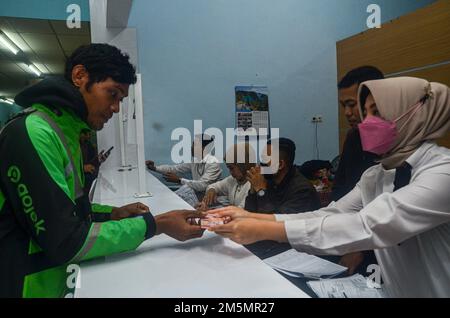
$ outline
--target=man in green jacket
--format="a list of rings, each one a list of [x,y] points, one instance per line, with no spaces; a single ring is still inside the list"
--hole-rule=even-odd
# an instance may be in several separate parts
[[[204,233],[199,226],[191,225],[185,220],[196,215],[194,211],[173,211],[153,217],[146,205],[137,203],[118,208],[91,204],[83,191],[84,178],[82,169],[83,165],[79,142],[80,132],[84,129],[101,130],[106,122],[119,110],[120,101],[128,95],[129,85],[136,82],[135,70],[129,61],[129,57],[115,47],[105,44],[91,44],[77,49],[66,62],[65,78],[48,78],[16,95],[16,103],[27,109],[8,123],[0,133],[0,297],[63,297],[70,291],[66,283],[69,274],[68,265],[98,257],[135,249],[145,240],[162,233],[182,241],[200,236]]]

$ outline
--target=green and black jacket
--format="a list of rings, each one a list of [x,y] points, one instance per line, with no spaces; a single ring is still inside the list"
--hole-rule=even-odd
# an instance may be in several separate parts
[[[28,109],[6,125],[0,135],[0,297],[62,297],[71,291],[67,285],[68,276],[73,273],[67,269],[68,265],[98,257],[135,249],[144,241],[155,234],[156,227],[152,215],[148,212],[143,218],[132,218],[115,221],[110,220],[111,207],[90,204],[86,196],[81,194],[79,189],[84,183],[79,137],[82,129],[87,128],[86,119],[87,110],[82,96],[76,88],[63,78],[47,79],[25,90],[16,97],[16,103]]]

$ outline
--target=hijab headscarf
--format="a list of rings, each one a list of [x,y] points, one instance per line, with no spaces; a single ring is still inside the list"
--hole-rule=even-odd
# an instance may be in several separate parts
[[[381,117],[386,120],[393,121],[409,111],[426,96],[429,96],[426,100],[423,106],[419,108],[417,112],[409,114],[397,122],[397,137],[391,150],[381,158],[381,162],[385,168],[392,169],[400,166],[426,141],[432,141],[442,137],[450,130],[450,90],[448,86],[438,83],[431,83],[423,79],[407,77],[394,78],[364,82],[360,85],[358,93],[358,99],[361,117],[363,121],[363,113],[364,106],[360,100],[361,92],[364,86],[368,88],[374,99]]]

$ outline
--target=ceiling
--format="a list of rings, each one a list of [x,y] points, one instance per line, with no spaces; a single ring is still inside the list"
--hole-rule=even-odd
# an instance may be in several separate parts
[[[0,29],[23,52],[23,56],[15,55],[0,43],[0,96],[12,98],[25,87],[33,83],[38,80],[37,76],[31,72],[25,63],[25,59],[34,64],[42,73],[41,77],[60,75],[64,74],[64,66],[66,57],[70,55],[80,45],[91,43],[90,32],[90,22],[81,22],[81,29],[68,29],[65,21],[0,17]]]

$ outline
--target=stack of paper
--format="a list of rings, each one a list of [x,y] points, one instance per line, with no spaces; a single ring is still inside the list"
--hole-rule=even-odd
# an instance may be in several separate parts
[[[264,260],[266,264],[279,271],[293,277],[304,277],[317,279],[322,278],[331,278],[344,272],[348,269],[343,266],[336,264],[315,256],[299,252],[293,249],[287,251]]]
[[[308,286],[316,293],[319,298],[384,298],[386,296],[382,289],[378,289],[371,287],[367,282],[366,278],[359,274],[356,274],[350,277],[307,282]]]

